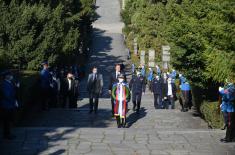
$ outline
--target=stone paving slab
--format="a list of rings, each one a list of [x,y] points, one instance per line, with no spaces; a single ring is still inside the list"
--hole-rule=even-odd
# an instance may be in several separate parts
[[[14,129],[13,133],[18,137],[14,140],[10,141],[4,140],[0,136],[0,155],[95,155],[235,155],[235,143],[224,144],[219,142],[219,139],[224,137],[226,131],[207,129],[207,124],[201,118],[196,116],[193,111],[186,113],[181,113],[179,109],[173,110],[155,110],[153,104],[153,95],[148,92],[143,96],[140,115],[138,115],[131,110],[128,112],[127,125],[128,128],[122,129],[117,129],[115,119],[111,117],[111,108],[109,95],[107,93],[110,72],[114,69],[114,64],[126,61],[126,55],[123,37],[121,33],[123,25],[121,21],[120,14],[119,0],[97,0],[97,12],[100,17],[94,24],[93,43],[91,50],[93,52],[90,61],[89,66],[97,65],[101,68],[100,71],[104,76],[104,84],[105,95],[100,99],[99,110],[98,114],[88,114],[88,95],[86,91],[86,79],[81,82],[81,99],[78,103],[78,109],[52,109],[46,112],[38,112],[21,122],[20,127]],[[131,102],[128,108],[132,108]]]
[[[224,131],[218,130],[202,129],[204,130],[197,129],[173,130],[137,129],[132,128],[128,129],[106,128],[107,129],[95,128],[17,128],[13,131],[19,131],[16,140],[10,141],[0,139],[1,155],[14,154],[14,153],[19,154],[56,154],[56,153],[69,155],[78,154],[113,154],[126,154],[130,155],[139,154],[166,154],[171,155],[180,154],[178,155],[185,154],[193,155],[200,154],[210,154],[221,155],[225,154],[230,155],[234,155],[235,147],[235,143],[224,144],[219,142],[219,138],[224,135]],[[34,135],[35,133],[40,141],[35,141],[33,137],[29,139],[25,137],[25,139],[17,139],[25,134],[28,135]],[[129,138],[131,136],[134,138]]]

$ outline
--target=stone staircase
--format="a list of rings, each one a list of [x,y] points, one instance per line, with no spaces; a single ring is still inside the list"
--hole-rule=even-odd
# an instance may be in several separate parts
[[[88,95],[86,91],[86,77],[81,83],[81,98],[76,109],[61,109],[59,108],[44,112],[35,112],[22,121],[18,127],[14,128],[13,133],[18,136],[15,140],[9,141],[0,138],[0,155],[235,155],[235,143],[226,144],[220,143],[219,139],[225,136],[225,131],[208,129],[206,123],[192,111],[185,113],[181,113],[179,109],[171,110],[155,110],[153,104],[153,96],[148,92],[143,96],[140,114],[138,115],[131,110],[128,111],[127,120],[127,128],[117,128],[115,119],[111,117],[111,110],[110,99],[107,91],[108,87],[109,75],[114,68],[114,64],[122,62],[129,63],[125,61],[126,57],[125,49],[122,33],[121,35],[123,24],[121,21],[120,14],[119,0],[96,0],[97,7],[98,19],[94,24],[93,46],[92,49],[93,53],[88,68],[90,68],[94,65],[98,65],[100,71],[104,76],[104,95],[100,100],[98,114],[88,114]],[[131,102],[128,109],[132,109]],[[131,67],[127,64],[127,68]]]

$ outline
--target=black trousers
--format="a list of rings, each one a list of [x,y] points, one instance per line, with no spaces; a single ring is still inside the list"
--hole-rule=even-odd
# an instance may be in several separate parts
[[[118,116],[116,116],[116,119],[118,128],[123,127],[127,126],[126,125],[126,118],[121,118]]]
[[[70,92],[65,93],[63,96],[63,105],[62,105],[65,109],[67,101],[68,98],[69,108],[77,108],[76,99],[74,93],[69,91]]]
[[[96,113],[98,108],[99,94],[95,93],[94,93],[90,93],[89,96],[90,109],[90,113],[91,112],[94,110]]]
[[[191,109],[192,103],[192,99],[191,92],[189,91],[181,91],[181,103],[182,109],[186,109],[184,108],[188,109],[187,108]]]
[[[226,137],[224,138],[228,141],[232,141],[235,140],[235,112],[232,112],[228,113],[228,124],[226,132]]]
[[[175,109],[175,101],[174,97],[168,96],[168,100],[171,106],[171,109]]]
[[[132,93],[132,97],[133,107],[133,109],[135,109],[137,104],[137,109],[135,110],[139,111],[140,109],[141,100],[142,96],[142,93]]]
[[[1,111],[1,115],[3,124],[3,136],[5,137],[9,137],[11,134],[11,129],[10,131],[11,127],[11,123],[12,123],[14,118],[15,110],[12,110],[4,109],[2,107]]]
[[[111,98],[111,102],[112,112],[113,117],[114,115],[114,100],[115,99]]]
[[[224,124],[227,128],[228,124],[228,113],[226,112],[222,112],[224,120]]]
[[[48,109],[49,108],[49,104],[51,100],[52,93],[50,88],[41,88],[41,92],[42,98],[41,96],[42,109]]]
[[[162,96],[159,94],[154,94],[154,105],[155,109],[163,108],[162,107]]]

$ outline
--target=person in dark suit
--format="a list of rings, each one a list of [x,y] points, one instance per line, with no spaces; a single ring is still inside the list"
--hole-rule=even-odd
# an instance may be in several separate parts
[[[141,72],[137,71],[137,75],[132,78],[129,84],[130,89],[132,92],[132,97],[133,107],[133,111],[135,111],[135,109],[137,113],[139,113],[141,101],[142,95],[142,93],[146,92],[145,91],[145,83],[144,78],[141,74]],[[137,104],[137,108],[136,110],[136,106]]]
[[[16,95],[16,88],[13,82],[13,76],[10,72],[6,71],[8,72],[3,73],[4,79],[1,84],[0,87],[0,108],[2,116],[3,122],[3,137],[6,139],[14,139],[15,137],[15,136],[11,134],[10,130],[11,122],[13,121],[14,113],[18,106],[18,103]]]
[[[98,106],[98,102],[99,98],[102,93],[103,85],[103,78],[102,74],[97,73],[97,67],[93,67],[92,72],[93,73],[89,74],[87,84],[87,90],[89,93],[90,110],[89,113],[92,113],[94,109],[95,114],[96,113],[97,113]],[[93,104],[93,100],[95,99],[95,104]]]
[[[67,102],[68,99],[69,103],[68,101],[69,105],[69,108],[77,108],[75,93],[76,93],[75,86],[75,81],[72,73],[69,72],[67,75],[67,78],[63,80],[62,84],[61,85],[61,93],[63,97],[63,101],[62,105],[65,109]]]
[[[168,78],[167,73],[163,73],[162,84],[162,105],[163,107],[161,108],[168,109],[169,108],[168,93]]]
[[[175,101],[177,97],[176,98],[176,93],[177,89],[176,91],[176,86],[174,82],[173,82],[171,77],[168,78],[167,94],[167,99],[171,106],[171,109],[175,109]]]
[[[154,105],[155,109],[163,108],[162,107],[162,89],[163,85],[162,84],[162,79],[161,81],[160,77],[158,73],[154,79],[153,78],[152,85],[152,91],[154,95]]]
[[[115,67],[115,73],[112,73],[110,77],[109,90],[109,94],[111,95],[112,90],[112,86],[116,83],[118,82],[118,77],[121,73],[124,77],[124,82],[126,82],[126,77],[125,73],[121,71],[120,63],[119,65],[118,63]],[[112,114],[113,117],[114,115],[114,99],[111,97]]]

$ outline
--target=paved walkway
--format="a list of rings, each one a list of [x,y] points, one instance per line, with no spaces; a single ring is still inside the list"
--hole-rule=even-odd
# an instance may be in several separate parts
[[[111,109],[110,100],[107,93],[100,99],[99,110],[99,114],[88,114],[88,103],[87,92],[85,91],[86,85],[85,79],[81,85],[81,90],[83,99],[78,102],[78,109],[53,109],[48,112],[36,113],[26,120],[22,121],[19,127],[15,128],[14,132],[18,137],[12,141],[8,141],[0,139],[0,155],[6,155],[10,154],[15,155],[46,155],[50,154],[57,155],[235,155],[235,144],[223,144],[218,141],[225,135],[224,131],[207,129],[207,124],[192,111],[187,113],[181,113],[179,109],[173,110],[155,110],[153,104],[153,97],[149,92],[143,96],[141,111],[139,115],[135,114],[132,110],[128,111],[127,122],[127,128],[123,129],[117,129],[115,120],[111,116]],[[99,16],[98,20],[94,23],[93,46],[92,50],[93,54],[90,61],[90,66],[97,65],[104,76],[105,86],[105,92],[107,92],[109,78],[110,72],[114,69],[113,64],[123,62],[127,63],[125,49],[121,32],[123,25],[119,15],[120,9],[119,4],[119,0],[97,0],[97,12]],[[129,107],[131,109],[132,105],[130,102]]]

